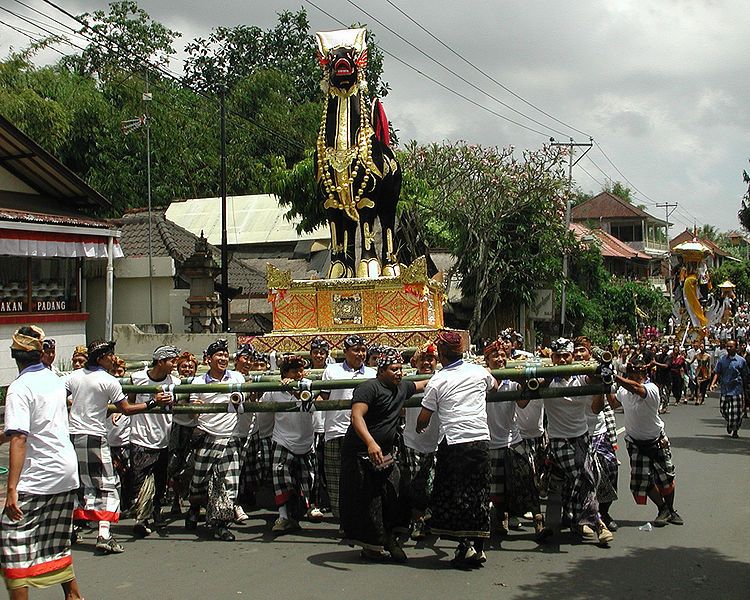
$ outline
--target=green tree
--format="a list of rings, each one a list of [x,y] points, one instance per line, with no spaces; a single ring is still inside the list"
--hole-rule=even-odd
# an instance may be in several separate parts
[[[108,80],[112,77],[120,77],[123,72],[145,72],[148,64],[164,67],[168,62],[169,57],[175,53],[173,42],[182,34],[167,28],[162,24],[152,20],[146,11],[138,7],[136,1],[125,0],[111,3],[108,12],[101,10],[82,14],[78,18],[82,25],[78,32],[82,36],[90,40],[80,55],[71,55],[63,58],[63,64],[80,75],[97,75],[100,80]]]
[[[475,301],[469,329],[477,334],[500,301],[515,303],[528,302],[541,281],[551,281],[559,277],[562,254],[572,245],[572,235],[565,229],[563,195],[567,182],[562,157],[557,149],[547,147],[534,151],[524,151],[521,158],[515,157],[512,148],[482,147],[461,142],[421,146],[411,143],[403,154],[404,171],[413,173],[413,178],[401,194],[407,209],[415,206],[424,217],[427,242],[439,241],[456,259],[455,269],[461,274],[464,293]]]

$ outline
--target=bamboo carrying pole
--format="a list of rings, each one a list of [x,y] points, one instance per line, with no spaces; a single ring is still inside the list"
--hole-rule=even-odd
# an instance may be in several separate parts
[[[499,369],[490,371],[493,376],[499,380],[507,379],[515,381],[523,381],[531,379],[575,375],[595,375],[601,363],[595,362],[582,362],[570,365],[546,366],[529,365],[523,368],[513,368]],[[284,384],[279,380],[244,383],[179,384],[171,390],[175,393],[220,393],[243,392],[289,391],[297,391],[301,389],[298,383]],[[369,380],[364,378],[342,380],[314,381],[310,384],[310,390],[326,390],[354,388]],[[124,393],[155,393],[163,391],[163,385],[141,386],[127,384],[122,386]],[[415,381],[430,379],[432,375],[411,375],[403,379]]]
[[[487,402],[499,402],[526,399],[583,396],[610,393],[612,381],[608,380],[601,383],[567,388],[528,388],[512,391],[487,393]],[[576,364],[547,367],[528,366],[523,369],[499,369],[490,372],[498,380],[508,379],[520,381],[549,377],[580,375],[596,375],[600,365],[596,361]],[[182,384],[171,388],[172,393],[223,393],[281,391],[297,392],[307,390],[306,386],[300,387],[298,382],[283,384],[279,381],[241,384],[235,383],[229,384],[221,383],[200,385],[196,384]],[[167,407],[155,407],[146,412],[160,413],[167,412],[194,414],[203,413],[221,413],[237,409],[240,404],[221,402],[217,403],[192,405],[180,404]],[[245,412],[288,412],[301,410],[297,402],[262,402],[246,401],[242,403]],[[371,379],[361,379],[318,381],[309,383],[309,388],[316,391],[323,390],[355,388]],[[317,411],[337,410],[348,410],[351,406],[351,400],[325,400],[317,399],[313,403]],[[124,393],[153,394],[164,390],[163,386],[145,386],[123,385]],[[420,406],[421,395],[415,395],[405,403],[405,407]],[[404,378],[415,381],[429,379],[431,375],[416,375]],[[115,406],[110,406],[110,411],[119,412]]]
[[[588,396],[609,393],[611,389],[611,384],[604,383],[566,388],[543,388],[535,390],[523,389],[514,391],[498,392],[491,392],[487,394],[487,402],[510,402],[522,399],[552,398]],[[152,408],[144,412],[155,413],[197,414],[206,413],[229,413],[228,403],[212,403],[210,404],[179,404],[167,408],[159,407]],[[296,402],[257,402],[247,401],[242,403],[244,412],[260,413],[265,412],[300,412],[300,405]],[[351,406],[351,400],[314,400],[315,411],[344,410],[349,410]],[[404,402],[404,408],[421,406],[422,394],[416,394]],[[110,412],[120,412],[116,406],[110,405]],[[237,408],[232,404],[232,412]]]

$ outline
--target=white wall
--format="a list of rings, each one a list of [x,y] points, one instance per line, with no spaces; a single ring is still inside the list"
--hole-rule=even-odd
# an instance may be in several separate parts
[[[75,346],[86,344],[85,322],[81,321],[74,322],[46,323],[37,324],[45,331],[45,336],[56,339],[56,355],[55,366],[61,370],[70,370],[72,352]],[[0,385],[8,385],[18,374],[15,362],[10,355],[11,336],[22,324],[0,325]],[[28,324],[36,324],[31,320]]]

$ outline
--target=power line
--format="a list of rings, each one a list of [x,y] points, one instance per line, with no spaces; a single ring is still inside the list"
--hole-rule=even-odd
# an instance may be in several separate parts
[[[590,135],[566,123],[550,114],[519,95],[470,61],[443,41],[390,0],[385,1],[424,32],[465,63],[507,92],[530,107],[558,123],[578,133],[587,137],[591,137]]]
[[[429,60],[474,89],[485,95],[504,107],[538,125],[547,128],[552,132],[566,137],[566,133],[558,130],[525,114],[504,102],[492,94],[481,88],[473,83],[420,48],[387,25],[375,16],[359,6],[352,0],[346,0],[351,5],[379,24],[409,46],[417,51]]]
[[[50,21],[59,24],[59,22],[33,7],[25,3],[20,0],[14,0],[15,2]],[[56,27],[45,23],[46,26],[50,28],[61,32],[67,35],[69,32],[61,28]]]
[[[34,42],[39,43],[43,42],[45,40],[43,38],[39,38],[34,36],[30,31],[24,30],[2,20],[0,20],[0,24],[5,26],[25,36]],[[56,48],[49,46],[50,49],[58,53],[62,56],[66,56],[63,52]]]
[[[479,103],[458,92],[449,86],[435,79],[414,66],[384,49],[380,48],[383,54],[392,58],[433,83],[477,107],[504,120],[544,137],[548,137],[548,134],[518,122]],[[343,27],[348,27],[345,23],[320,7],[310,0],[304,0],[302,1],[324,14]]]

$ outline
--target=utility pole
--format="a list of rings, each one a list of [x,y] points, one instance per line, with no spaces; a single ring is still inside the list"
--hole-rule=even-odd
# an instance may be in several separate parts
[[[568,184],[565,221],[566,232],[570,230],[570,225],[572,205],[572,172],[573,168],[587,153],[591,148],[593,144],[593,138],[590,138],[589,143],[575,143],[571,137],[567,143],[555,142],[554,138],[550,138],[550,145],[554,147],[559,147],[564,146],[568,148],[569,165],[568,166]],[[568,254],[566,251],[563,256],[563,276],[561,294],[560,319],[560,337],[564,336],[566,320],[566,286],[568,274]],[[582,154],[574,161],[574,149],[578,147],[582,147],[586,148]]]
[[[146,70],[145,83],[145,90],[142,96],[142,100],[146,103],[145,116],[146,142],[147,166],[147,186],[148,208],[148,239],[149,299],[150,322],[153,326],[154,321],[153,306],[153,269],[152,258],[153,254],[152,249],[152,208],[151,185],[151,169],[150,146],[150,121],[149,117],[148,104],[152,99],[152,95],[149,91],[149,77],[148,70]]]
[[[222,87],[220,98],[221,102],[220,141],[221,166],[220,171],[221,199],[221,266],[222,300],[221,310],[222,318],[222,330],[225,332],[229,331],[229,307],[228,260],[227,237],[227,201],[226,168],[226,116],[225,103],[226,89]]]
[[[665,209],[666,234],[667,250],[667,262],[668,270],[667,289],[670,302],[672,299],[673,290],[672,286],[671,249],[670,242],[670,227],[669,218],[677,208],[679,204],[666,202],[664,203],[657,203],[656,207]]]

